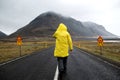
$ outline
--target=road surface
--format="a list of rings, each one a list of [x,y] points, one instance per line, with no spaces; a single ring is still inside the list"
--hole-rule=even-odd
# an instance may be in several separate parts
[[[0,80],[120,80],[120,68],[117,68],[96,57],[86,52],[79,50],[81,49],[75,48],[74,48],[73,52],[70,52],[70,55],[68,59],[68,67],[67,74],[62,74],[62,76],[58,75],[57,79],[55,79],[57,63],[56,58],[53,57],[53,53],[54,49],[53,47],[42,51],[34,53],[34,54],[28,56],[11,62],[0,66]]]

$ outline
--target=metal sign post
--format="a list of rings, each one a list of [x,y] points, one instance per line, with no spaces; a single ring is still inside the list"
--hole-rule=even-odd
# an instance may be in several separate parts
[[[21,57],[21,46],[19,46],[20,54]]]
[[[102,46],[100,46],[100,55],[102,55]]]
[[[98,41],[98,45],[100,48],[100,55],[102,55],[102,50],[103,44],[103,40],[102,36],[99,36],[97,40]]]

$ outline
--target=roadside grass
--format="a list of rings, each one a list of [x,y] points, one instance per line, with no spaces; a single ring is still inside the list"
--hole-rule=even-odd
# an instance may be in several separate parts
[[[106,58],[107,58],[116,62],[119,62],[120,64],[120,42],[104,42],[104,44],[102,48],[102,51],[100,49],[100,48],[97,43],[98,42],[92,41],[78,41],[80,42],[75,42],[74,45],[82,49],[90,52],[96,55],[97,55],[102,56]],[[102,52],[102,55],[101,54],[101,52]]]
[[[100,52],[100,48],[97,44],[97,42],[93,41],[76,41],[78,42],[74,42],[74,46],[78,47],[84,50],[91,52],[96,55],[102,56],[112,60],[120,63],[120,42],[104,42],[104,46],[102,48],[102,55],[100,55],[101,51]],[[21,47],[17,46],[16,42],[0,42],[0,63],[6,62],[6,61],[17,58],[18,57],[20,57],[20,48]],[[54,41],[38,41],[34,42],[34,41],[29,42],[25,41],[27,42],[23,42],[23,44],[21,48],[21,53],[22,57],[24,55],[28,55],[34,52],[39,51],[43,49],[47,48],[54,45],[55,44]]]
[[[20,57],[20,46],[17,46],[16,42],[0,42],[0,63],[6,62],[6,61],[14,59],[18,57]],[[23,45],[21,47],[21,55],[23,56],[24,55],[28,55],[34,52],[39,51],[43,49],[47,48],[53,45],[55,43],[53,42],[43,41],[45,42],[23,42]]]

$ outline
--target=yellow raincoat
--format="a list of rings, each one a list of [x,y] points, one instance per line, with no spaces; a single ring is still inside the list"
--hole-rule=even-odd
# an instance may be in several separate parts
[[[69,56],[68,50],[70,49],[71,51],[73,49],[71,36],[70,35],[67,30],[67,27],[62,23],[60,23],[56,31],[53,35],[54,38],[55,36],[56,40],[56,44],[54,52],[54,56],[57,57],[65,57]]]

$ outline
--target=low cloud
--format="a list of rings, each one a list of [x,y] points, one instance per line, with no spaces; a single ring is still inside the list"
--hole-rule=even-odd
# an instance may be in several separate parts
[[[120,22],[119,24],[120,19],[119,17],[120,11],[120,7],[119,5],[120,1],[118,0],[16,0],[0,0],[0,30],[8,34],[10,34],[20,28],[26,25],[36,17],[42,13],[45,12],[49,11],[53,11],[61,14],[67,16],[69,16],[81,21],[92,21],[105,26],[107,30],[115,34],[120,35],[120,32],[117,32],[115,31],[119,29]],[[8,28],[8,30],[5,29]]]

